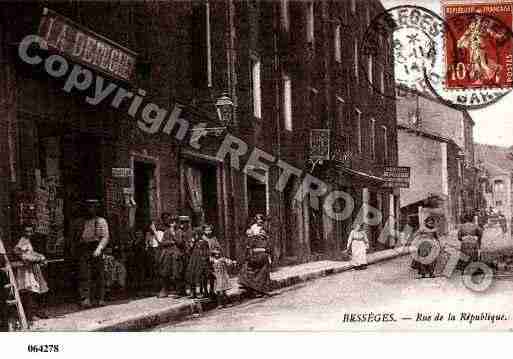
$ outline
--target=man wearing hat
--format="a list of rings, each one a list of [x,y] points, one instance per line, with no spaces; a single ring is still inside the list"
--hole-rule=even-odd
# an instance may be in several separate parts
[[[77,251],[79,266],[79,290],[81,298],[81,305],[84,307],[90,307],[94,301],[97,305],[101,306],[105,305],[104,299],[105,289],[105,278],[104,269],[103,252],[109,242],[109,230],[107,220],[97,215],[99,204],[98,199],[87,199],[84,203],[86,215],[78,221],[73,238],[77,247]]]

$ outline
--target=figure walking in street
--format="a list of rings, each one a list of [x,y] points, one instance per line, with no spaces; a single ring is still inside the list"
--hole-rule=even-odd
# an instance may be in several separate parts
[[[161,215],[163,233],[157,256],[157,264],[160,281],[160,291],[158,295],[159,298],[164,298],[168,296],[170,287],[173,280],[174,270],[178,265],[176,262],[177,258],[176,251],[177,253],[176,244],[176,234],[177,218],[166,212]]]
[[[270,270],[271,266],[270,247],[270,241],[267,233],[265,229],[265,223],[263,214],[257,214],[255,218],[255,223],[248,229],[246,233],[248,237],[247,253],[245,262],[243,265],[239,278],[239,284],[244,288],[250,291],[254,295],[264,294],[268,295],[270,288]]]
[[[462,256],[458,263],[457,269],[464,271],[465,267],[470,263],[479,260],[479,256],[481,245],[483,231],[478,225],[474,223],[472,217],[467,214],[462,219],[462,223],[458,231],[458,239],[461,243],[460,252],[461,250]]]
[[[109,230],[107,221],[98,215],[99,200],[94,199],[85,200],[86,214],[85,218],[80,218],[75,228],[75,232],[73,238],[75,243],[77,243],[77,252],[79,263],[79,288],[81,299],[81,305],[86,308],[90,307],[94,304],[100,306],[105,305],[104,297],[105,293],[105,280],[103,252],[109,242]]]
[[[423,225],[414,235],[413,243],[415,244],[415,253],[416,255],[412,263],[412,268],[417,270],[419,277],[425,278],[427,276],[434,278],[437,258],[441,248],[438,237],[435,218],[432,216],[428,216],[425,220]]]
[[[38,300],[40,295],[48,292],[48,286],[41,269],[41,265],[46,265],[46,258],[41,254],[35,251],[32,245],[31,239],[34,234],[34,227],[28,223],[23,226],[23,234],[14,248],[14,252],[23,263],[23,266],[16,268],[16,278],[18,289],[20,292],[23,307],[27,318],[30,323],[40,318]]]
[[[350,232],[347,245],[347,249],[351,252],[352,261],[354,265],[354,270],[363,270],[367,268],[367,251],[369,248],[369,242],[364,223],[355,223],[353,230]]]

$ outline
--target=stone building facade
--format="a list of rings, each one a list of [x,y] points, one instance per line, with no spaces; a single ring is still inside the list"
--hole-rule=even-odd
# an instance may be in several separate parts
[[[400,87],[396,90],[398,95],[397,108],[399,133],[398,137],[400,166],[411,166],[411,186],[407,189],[401,189],[401,208],[405,215],[403,219],[406,224],[408,216],[418,225],[418,207],[435,206],[444,218],[442,226],[445,232],[455,229],[463,213],[472,213],[477,207],[477,172],[474,161],[474,148],[472,130],[474,123],[467,112],[457,110],[440,103],[434,98],[428,95]]]
[[[244,252],[244,232],[256,213],[267,214],[272,240],[274,263],[283,264],[337,256],[345,247],[350,227],[362,208],[375,207],[384,214],[379,224],[370,228],[373,251],[386,247],[376,240],[386,221],[395,222],[399,203],[398,190],[384,187],[383,166],[397,166],[397,138],[391,39],[385,36],[372,56],[359,47],[370,20],[384,9],[379,1],[203,1],[139,2],[42,1],[27,3],[9,2],[2,5],[0,28],[1,47],[0,132],[2,228],[11,229],[25,219],[37,220],[38,230],[49,238],[47,247],[57,256],[64,255],[73,220],[79,215],[77,202],[92,195],[102,200],[105,214],[111,225],[114,247],[122,248],[129,228],[141,226],[165,212],[191,215],[194,224],[213,223],[229,257],[241,258]],[[66,77],[52,78],[42,65],[32,66],[19,59],[17,49],[24,36],[37,33],[46,8],[69,21],[69,28],[86,32],[96,41],[103,41],[135,57],[134,75],[124,80],[63,54],[71,66],[78,64],[118,86],[132,92],[132,100],[112,107],[113,96],[94,106],[85,100],[95,89],[64,91]],[[344,190],[354,198],[354,209],[348,219],[336,222],[322,209],[327,197],[321,194],[319,206],[314,206],[304,180],[310,175],[326,183],[329,190]],[[322,163],[311,160],[311,130],[327,130],[331,154]],[[219,156],[219,150],[228,137],[245,143],[249,150],[239,157],[239,166],[233,166],[232,155]],[[254,169],[245,165],[255,147],[273,157],[266,165]],[[276,163],[286,163],[298,170],[285,184],[281,179],[284,171]],[[215,105],[223,95],[233,101],[233,108],[222,114]],[[140,119],[147,103],[156,104],[155,112]],[[157,110],[167,110],[166,122],[156,123]],[[138,95],[142,104],[133,114],[130,109]],[[34,54],[51,55],[42,48]],[[199,132],[199,144],[191,138]],[[346,204],[339,200],[339,211]]]

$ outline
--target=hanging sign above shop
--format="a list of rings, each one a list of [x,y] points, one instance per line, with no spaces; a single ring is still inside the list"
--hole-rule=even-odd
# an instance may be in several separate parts
[[[410,182],[410,167],[385,166],[383,169],[383,173],[382,177],[386,182],[382,185],[385,187],[406,188],[409,188]]]
[[[75,61],[84,64],[109,75],[129,82],[133,77],[136,58],[136,53],[78,24],[73,21],[50,10],[45,8],[42,17],[39,28],[39,35],[46,40],[48,48],[54,50]]]
[[[318,160],[330,160],[330,129],[312,129],[310,132],[310,158]]]

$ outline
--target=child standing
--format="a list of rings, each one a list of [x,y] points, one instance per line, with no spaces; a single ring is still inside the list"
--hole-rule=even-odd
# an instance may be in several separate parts
[[[193,242],[191,246],[189,261],[187,266],[186,281],[190,286],[192,298],[197,298],[196,288],[199,283],[200,286],[200,294],[204,296],[209,294],[206,287],[206,281],[208,273],[209,246],[203,235],[201,230],[198,230],[193,236]]]
[[[215,279],[214,292],[216,296],[217,302],[218,307],[223,307],[227,302],[227,296],[226,294],[227,290],[231,288],[228,272],[228,267],[236,264],[236,262],[226,258],[221,257],[221,252],[218,250],[213,250],[212,252],[211,263],[213,275]]]
[[[15,254],[22,260],[24,265],[16,269],[16,277],[18,288],[20,292],[24,309],[28,320],[32,321],[40,319],[36,315],[35,303],[37,299],[36,295],[42,294],[48,292],[48,287],[45,279],[43,276],[40,265],[46,265],[46,259],[42,254],[35,252],[31,242],[34,233],[34,229],[32,225],[23,225],[23,234],[14,249]]]

